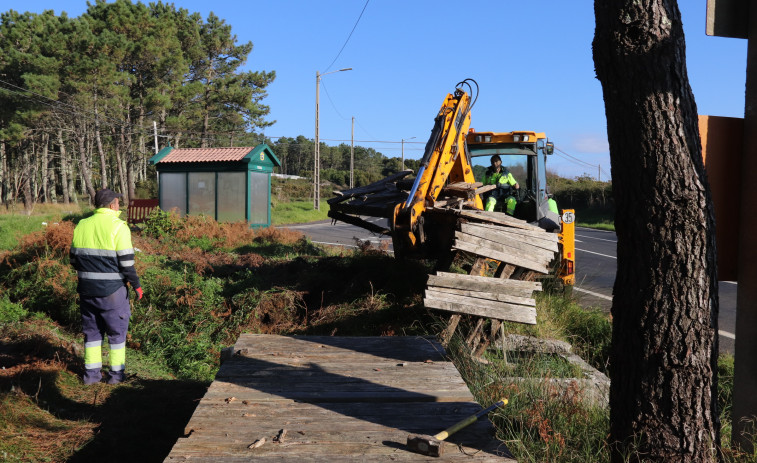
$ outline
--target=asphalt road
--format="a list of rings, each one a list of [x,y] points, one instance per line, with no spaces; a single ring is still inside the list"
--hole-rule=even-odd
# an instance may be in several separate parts
[[[612,232],[582,228],[576,228],[576,284],[573,292],[583,306],[599,308],[608,312],[611,306],[612,292],[616,270],[616,235]],[[362,242],[370,241],[372,245],[392,249],[390,237],[378,235],[361,228],[340,222],[332,225],[330,220],[289,226],[285,228],[295,229],[304,233],[315,243],[340,246],[356,247],[358,239]],[[720,282],[719,288],[720,302],[719,324],[720,342],[720,351],[733,353],[735,337],[736,296],[737,286],[735,282]],[[382,226],[386,226],[386,219],[364,218]]]
[[[614,282],[616,269],[616,246],[617,240],[614,232],[610,232],[583,228],[576,228],[576,282],[574,290],[581,305],[588,307],[597,307],[609,312],[612,299],[612,290]],[[720,281],[719,286],[720,307],[719,316],[720,352],[734,353],[737,285],[735,282]]]

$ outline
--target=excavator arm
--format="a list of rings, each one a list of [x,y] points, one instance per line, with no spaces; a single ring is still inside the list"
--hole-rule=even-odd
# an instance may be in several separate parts
[[[470,125],[472,101],[470,95],[460,87],[469,81],[463,81],[457,85],[454,94],[447,95],[435,120],[433,129],[425,148],[419,171],[406,201],[395,206],[393,219],[394,245],[406,251],[412,251],[422,244],[425,236],[423,214],[427,207],[433,207],[447,181],[475,183],[474,177],[469,158],[465,150],[465,139]],[[477,194],[474,199],[477,210],[482,208],[481,199]]]

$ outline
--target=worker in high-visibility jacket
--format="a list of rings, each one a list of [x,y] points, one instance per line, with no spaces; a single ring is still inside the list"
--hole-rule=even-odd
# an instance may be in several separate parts
[[[498,201],[505,200],[506,209],[506,213],[510,215],[514,215],[517,200],[515,196],[515,190],[520,189],[519,185],[507,168],[503,167],[500,156],[495,154],[491,158],[491,166],[486,170],[483,183],[486,185],[495,185],[498,187],[490,193],[486,200],[485,207],[485,211],[494,211],[496,205]]]
[[[110,348],[107,384],[116,384],[125,380],[125,342],[131,313],[127,288],[127,282],[135,291],[139,300],[144,294],[134,266],[135,257],[129,228],[123,220],[119,219],[121,194],[108,189],[101,189],[95,195],[96,209],[91,217],[81,220],[74,231],[69,260],[78,273],[78,291],[80,298],[80,306],[85,346],[84,354],[85,372],[82,379],[85,384],[99,383],[102,378],[102,347],[104,335],[107,334]]]

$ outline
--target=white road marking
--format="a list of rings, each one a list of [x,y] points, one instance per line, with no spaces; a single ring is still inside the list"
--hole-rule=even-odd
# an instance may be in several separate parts
[[[610,233],[615,234],[615,231],[608,230],[596,229],[584,227],[576,227],[577,230],[582,230],[594,232],[606,233]]]
[[[357,245],[353,245],[338,243],[323,242],[317,241],[311,241],[312,243],[317,244],[325,245],[338,246],[354,248],[357,248]]]
[[[718,331],[719,335],[735,340],[735,334],[726,331],[720,330]]]
[[[611,242],[616,243],[617,241],[618,240],[613,240],[601,238],[591,237],[593,236],[580,235],[576,234],[576,237],[580,237],[590,239],[601,241]]]
[[[601,256],[613,259],[617,259],[617,257],[599,253],[594,252],[582,249],[576,248],[577,251],[581,251],[584,252]]]
[[[584,289],[576,287],[575,286],[573,290],[585,293],[592,296],[607,300],[612,301],[612,297],[609,296]]]

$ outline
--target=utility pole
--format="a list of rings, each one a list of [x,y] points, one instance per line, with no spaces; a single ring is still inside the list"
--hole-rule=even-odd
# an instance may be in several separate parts
[[[316,92],[315,115],[315,132],[314,163],[314,210],[320,210],[320,157],[319,134],[319,96],[320,80],[322,76],[333,73],[338,72],[352,70],[352,68],[345,68],[321,74],[316,70]]]
[[[315,144],[314,151],[314,171],[313,175],[314,187],[314,210],[320,210],[320,194],[319,190],[320,178],[320,164],[319,159],[320,155],[319,140],[319,95],[320,79],[321,75],[316,70],[316,96],[315,113],[316,111],[315,120],[315,135],[314,140]]]
[[[154,131],[154,149],[156,155],[158,152],[158,141],[157,126],[156,121],[153,121]]]
[[[350,166],[350,174],[349,187],[354,189],[354,125],[355,119],[353,115],[352,119],[351,134],[351,143]]]
[[[406,140],[410,140],[415,138],[417,137],[411,137],[407,139],[401,139],[401,170],[405,170],[404,159],[404,141]]]
[[[601,182],[601,164],[599,164],[598,167],[598,181]]]

